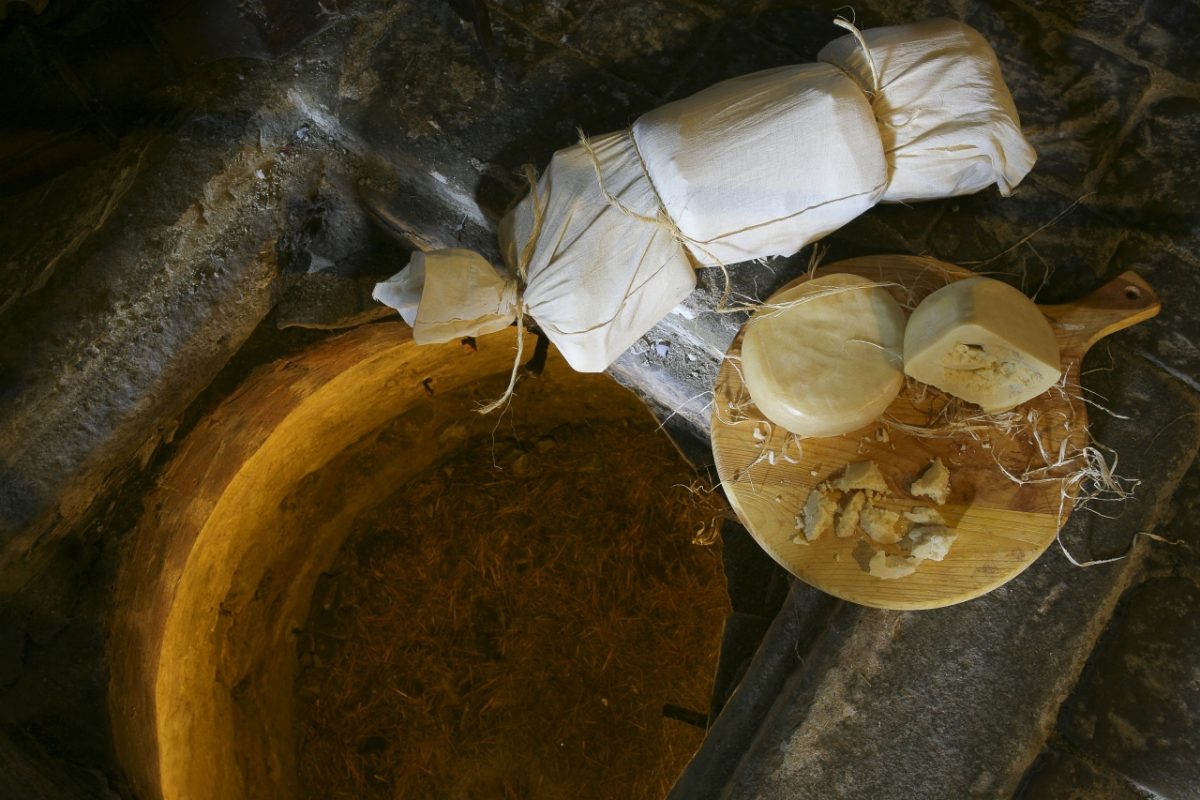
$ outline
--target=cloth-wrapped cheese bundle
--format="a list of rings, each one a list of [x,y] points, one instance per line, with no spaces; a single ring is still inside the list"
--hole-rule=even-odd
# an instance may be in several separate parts
[[[531,317],[577,371],[601,371],[691,292],[695,284],[693,268],[792,253],[852,220],[878,202],[938,198],[973,192],[994,183],[1006,195],[1032,167],[1035,154],[1020,133],[1019,120],[993,51],[976,31],[954,20],[931,21],[859,32],[835,41],[820,52],[821,63],[777,68],[729,80],[645,114],[627,130],[595,138],[557,152],[535,189],[501,221],[499,235],[506,268],[487,277],[479,255],[458,249],[417,255],[405,274],[377,286],[375,298],[403,310],[418,343],[442,342],[490,331],[521,313]]]

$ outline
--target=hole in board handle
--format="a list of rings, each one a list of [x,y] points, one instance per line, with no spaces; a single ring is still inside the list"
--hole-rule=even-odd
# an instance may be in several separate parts
[[[1124,295],[1126,299],[1133,301],[1139,300],[1141,298],[1142,294],[1141,290],[1135,286],[1127,286],[1124,291]]]

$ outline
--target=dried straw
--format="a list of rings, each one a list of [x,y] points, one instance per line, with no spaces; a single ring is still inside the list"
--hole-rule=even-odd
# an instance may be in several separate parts
[[[391,800],[396,797],[661,798],[700,740],[703,732],[660,716],[664,702],[704,711],[727,604],[717,550],[693,546],[693,538],[711,538],[721,499],[699,481],[648,419],[633,424],[562,427],[532,444],[505,440],[497,444],[499,469],[491,466],[491,437],[480,437],[390,498],[346,545],[334,567],[339,591],[321,625],[313,614],[313,664],[301,674],[301,777],[312,797]]]

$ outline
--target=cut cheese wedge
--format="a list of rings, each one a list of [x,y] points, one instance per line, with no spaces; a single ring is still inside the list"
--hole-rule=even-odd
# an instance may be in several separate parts
[[[1060,355],[1052,328],[1036,304],[1018,290],[1002,282],[984,277],[973,277],[951,283],[927,296],[912,313],[904,337],[904,371],[912,377],[979,406],[989,413],[1003,412],[1046,391],[1061,378]]]
[[[833,274],[816,278],[773,296],[748,322],[742,345],[742,373],[753,402],[767,419],[800,436],[832,436],[856,430],[878,418],[898,394],[903,382],[901,362],[905,322],[903,311],[886,289],[855,275]]]

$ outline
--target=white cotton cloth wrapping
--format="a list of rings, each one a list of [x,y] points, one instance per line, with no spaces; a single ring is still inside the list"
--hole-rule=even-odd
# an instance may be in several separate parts
[[[887,183],[887,170],[879,134],[866,96],[845,72],[829,64],[807,64],[764,71],[728,80],[642,115],[631,129],[662,205],[684,235],[684,243],[702,265],[730,264],[773,255],[791,255],[806,244],[836,230],[874,205]]]
[[[413,328],[413,340],[418,344],[432,344],[499,331],[510,325],[515,319],[518,287],[516,281],[503,276],[481,255],[471,250],[456,248],[414,253],[406,268],[385,282],[377,283],[371,295],[380,302],[397,309],[404,321]]]
[[[601,136],[557,152],[539,183],[536,199],[543,220],[528,255],[523,292],[514,277],[534,228],[534,195],[527,196],[500,223],[499,237],[508,272],[502,275],[472,250],[443,250],[415,255],[407,270],[376,287],[375,298],[400,310],[422,344],[497,331],[514,321],[519,308],[534,319],[576,371],[601,371],[688,295],[695,285],[693,264],[728,264],[773,255],[788,255],[847,223],[877,202],[898,202],[956,196],[994,185],[1006,196],[1031,168],[1036,155],[1020,133],[1019,120],[993,51],[977,32],[955,20],[930,21],[862,32],[878,77],[878,89],[863,47],[853,35],[837,39],[820,52],[821,63],[777,68],[729,80],[643,115],[629,130]]]
[[[976,192],[994,183],[1006,197],[1031,169],[1037,156],[1021,133],[1017,110],[1002,76],[995,53],[979,33],[963,23],[943,18],[916,23],[862,31],[879,77],[880,89],[872,104],[889,170],[889,181],[881,202],[898,202],[950,197]],[[817,57],[844,70],[858,81],[865,93],[873,91],[873,77],[864,50],[852,35],[830,42]]]
[[[627,131],[599,136],[589,141],[604,182],[598,180],[592,155],[580,144],[558,151],[538,184],[537,200],[542,210],[541,228],[527,266],[527,283],[523,298],[527,310],[573,368],[583,372],[602,372],[627,348],[689,295],[696,285],[695,270],[667,227],[633,217],[626,211],[653,219],[660,209]],[[529,194],[502,220],[498,236],[506,263],[517,264],[534,226],[534,194]],[[618,208],[604,194],[604,189],[620,203]]]
[[[462,248],[414,254],[407,268],[386,282],[377,284],[372,296],[397,309],[412,328],[417,344],[438,343],[500,330],[514,322],[518,301],[577,372],[600,372],[694,290],[696,279],[692,264],[666,227],[634,219],[604,196],[591,155],[580,144],[557,152],[538,184],[536,199],[543,215],[540,230],[528,264],[525,292],[518,298],[517,281],[503,277],[479,254]],[[607,191],[632,213],[653,217],[660,210],[627,131],[598,137],[591,142]],[[534,193],[529,194],[501,222],[499,237],[506,264],[517,265],[534,226]]]

